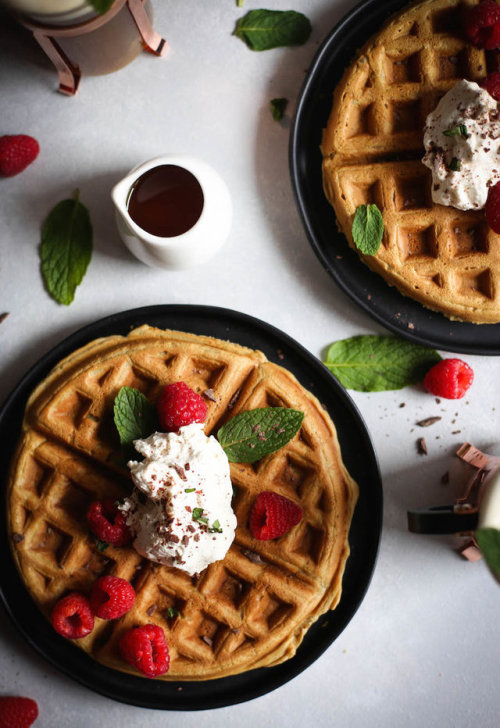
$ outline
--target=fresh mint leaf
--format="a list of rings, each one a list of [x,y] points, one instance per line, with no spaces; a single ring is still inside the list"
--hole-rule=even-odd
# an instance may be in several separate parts
[[[384,227],[382,214],[376,204],[359,205],[355,212],[352,228],[352,234],[353,240],[356,246],[363,254],[370,255],[375,255],[379,248],[383,237]]]
[[[475,533],[475,537],[477,541],[479,548],[492,572],[500,579],[500,530],[492,528],[479,528]]]
[[[461,170],[461,162],[455,157],[453,157],[450,163],[449,167],[450,171],[455,171],[457,172]]]
[[[120,437],[120,442],[124,448],[132,447],[134,440],[143,438],[148,436],[157,430],[157,420],[156,409],[149,401],[144,394],[137,390],[126,386],[122,386],[114,400],[114,421]]]
[[[288,102],[288,98],[275,98],[270,100],[270,107],[273,119],[276,121],[279,121],[283,119],[284,115]]]
[[[219,429],[217,437],[230,462],[237,462],[252,463],[281,448],[294,437],[300,428],[304,417],[304,412],[288,408],[274,407],[272,408],[262,408],[245,411],[235,416]]]
[[[95,9],[98,13],[103,14],[107,12],[110,9],[114,2],[114,0],[89,0],[90,5]]]
[[[180,616],[180,611],[172,607],[168,607],[166,611],[166,614],[168,618],[174,618],[178,616]]]
[[[76,288],[82,281],[91,259],[93,243],[93,237],[92,228],[88,211],[86,207],[80,203],[78,190],[74,198],[64,200],[57,204],[49,214],[42,228],[42,237],[40,251],[42,275],[48,290],[52,297],[60,303],[68,305],[73,301]]]
[[[422,381],[427,371],[441,359],[440,355],[434,350],[392,336],[359,335],[335,342],[328,349],[324,364],[336,377],[345,388],[366,392],[393,390]]]
[[[311,31],[311,24],[307,17],[301,13],[294,11],[284,11],[261,9],[248,11],[237,23],[233,34],[245,42],[250,49],[257,51],[261,51],[283,46],[303,45],[309,38]]]
[[[460,136],[464,137],[466,140],[469,136],[466,126],[463,123],[452,128],[443,131],[444,135],[449,137]]]

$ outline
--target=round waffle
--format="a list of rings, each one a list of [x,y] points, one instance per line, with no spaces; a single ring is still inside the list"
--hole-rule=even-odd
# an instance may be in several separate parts
[[[342,577],[349,551],[348,532],[358,490],[343,464],[334,425],[317,399],[303,388],[289,371],[268,361],[262,353],[218,339],[142,326],[128,335],[99,338],[65,358],[32,393],[25,411],[22,436],[11,469],[8,492],[8,526],[15,560],[28,591],[47,617],[58,599],[72,589],[87,593],[97,577],[110,573],[130,580],[138,594],[132,611],[117,621],[98,620],[90,636],[74,642],[93,658],[119,671],[134,672],[119,656],[118,640],[127,628],[153,622],[164,628],[171,655],[171,669],[161,680],[207,680],[275,664],[292,657],[311,623],[340,600]],[[113,400],[122,385],[137,388],[155,403],[164,384],[181,380],[204,395],[208,408],[205,431],[210,434],[239,411],[268,406],[294,407],[306,413],[301,430],[285,447],[253,464],[231,464],[231,477],[235,492],[233,504],[238,523],[235,540],[226,557],[192,578],[176,569],[151,563],[129,548],[108,547],[102,552],[86,526],[85,514],[90,502],[105,497],[121,498],[130,492],[131,481],[123,461],[113,422]],[[255,541],[248,529],[248,515],[257,493],[270,489],[295,501],[304,510],[301,522],[284,536],[274,541]]]
[[[462,30],[464,12],[480,0],[426,0],[410,6],[392,19],[364,46],[335,89],[333,105],[322,139],[324,191],[334,209],[339,227],[354,249],[351,231],[354,214],[358,205],[375,203],[382,212],[385,230],[381,246],[375,256],[360,255],[363,262],[406,295],[451,318],[478,323],[500,322],[500,237],[489,229],[482,211],[461,211],[433,203],[431,197],[432,176],[420,160],[423,155],[423,128],[427,114],[435,108],[440,98],[462,77],[480,83],[490,70],[497,70],[496,58],[468,43]]]

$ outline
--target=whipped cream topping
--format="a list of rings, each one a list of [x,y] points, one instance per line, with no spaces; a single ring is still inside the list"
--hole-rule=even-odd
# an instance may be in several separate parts
[[[500,530],[500,469],[497,469],[488,479],[484,484],[484,492],[481,501],[479,513],[479,527],[492,528]]]
[[[134,441],[135,449],[145,457],[141,462],[132,461],[128,463],[135,487],[133,494],[120,507],[134,536],[134,548],[143,556],[153,561],[181,569],[191,575],[199,573],[211,563],[224,558],[234,538],[236,519],[231,507],[232,489],[228,459],[220,444],[214,437],[205,435],[202,424],[197,423],[180,428],[178,433],[155,433],[146,439]]]
[[[421,162],[433,171],[432,198],[435,203],[454,207],[461,210],[482,209],[486,203],[489,187],[500,181],[500,121],[498,104],[489,93],[474,82],[461,80],[442,98],[434,111],[428,115],[424,131],[424,144],[426,153]]]

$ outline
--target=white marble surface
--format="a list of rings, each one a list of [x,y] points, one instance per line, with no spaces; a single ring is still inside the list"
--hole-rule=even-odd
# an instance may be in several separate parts
[[[313,36],[304,47],[254,53],[231,34],[236,20],[247,10],[262,5],[250,0],[239,10],[233,0],[155,0],[156,26],[169,40],[168,56],[160,60],[145,54],[114,75],[83,79],[78,97],[68,98],[56,93],[56,77],[31,39],[0,15],[0,133],[32,133],[42,144],[39,159],[21,176],[0,180],[0,312],[11,312],[0,326],[1,367],[0,398],[5,398],[22,374],[45,352],[70,333],[102,316],[132,307],[164,303],[211,304],[240,310],[278,326],[318,357],[329,342],[354,334],[383,331],[336,288],[309,246],[294,204],[288,170],[287,147],[291,120],[304,76],[322,38],[353,4],[352,0],[273,0],[268,7],[303,10],[313,22]],[[451,501],[460,490],[462,472],[452,454],[465,439],[485,448],[497,439],[499,380],[497,359],[466,356],[477,377],[466,399],[438,404],[420,387],[373,395],[352,393],[373,438],[384,480],[385,511],[380,553],[371,586],[358,612],[336,642],[311,667],[275,692],[238,706],[200,713],[161,712],[127,706],[96,695],[55,671],[27,646],[2,611],[0,663],[0,694],[27,694],[39,701],[41,726],[185,727],[231,725],[384,727],[498,726],[499,588],[482,562],[471,564],[458,556],[449,538],[413,536],[406,531],[406,511],[409,507]],[[234,223],[228,244],[207,266],[186,272],[168,272],[149,268],[134,260],[118,239],[109,195],[112,185],[132,166],[153,156],[173,152],[197,155],[215,167],[228,183],[234,203]],[[58,305],[44,291],[39,269],[40,226],[51,206],[77,189],[90,210],[95,230],[95,250],[89,270],[70,308]],[[416,420],[438,414],[443,419],[425,432],[429,450],[427,458],[416,454]],[[269,99],[278,95],[291,99],[284,122],[276,124],[269,113]],[[441,485],[440,476],[451,468],[453,475],[449,485]]]

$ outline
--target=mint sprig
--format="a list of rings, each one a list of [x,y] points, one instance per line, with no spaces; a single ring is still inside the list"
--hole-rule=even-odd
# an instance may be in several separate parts
[[[218,430],[217,437],[230,462],[239,462],[252,463],[284,446],[299,430],[304,417],[304,412],[288,408],[277,407],[273,408],[262,408],[246,411],[237,415]],[[156,407],[138,390],[123,385],[114,400],[114,420],[123,449],[132,449],[133,441],[150,435],[159,428]],[[201,508],[194,508],[193,513],[193,520],[208,524]],[[186,488],[185,493],[193,492],[196,488]],[[218,525],[213,523],[213,528],[218,529]]]
[[[208,530],[208,532],[213,533],[221,533],[224,531],[223,530],[220,524],[219,520],[215,520],[212,525]]]
[[[274,452],[282,447],[294,437],[301,427],[304,417],[304,413],[293,409],[277,407],[271,407],[244,411],[234,417],[221,427],[217,433],[217,437],[230,462],[253,463],[265,456]]]
[[[382,214],[376,204],[359,205],[355,212],[352,227],[352,235],[354,243],[359,250],[366,255],[375,255],[379,248],[383,237],[384,227]]]
[[[500,530],[492,528],[479,528],[475,533],[475,537],[479,547],[488,565],[494,574],[500,579]]]
[[[57,204],[50,212],[42,227],[40,253],[42,274],[48,291],[53,298],[61,304],[68,305],[73,301],[76,288],[82,281],[92,256],[93,240],[93,233],[88,210],[79,200],[79,193],[77,190],[73,199],[66,199]]]
[[[288,98],[273,98],[270,102],[270,107],[272,116],[275,121],[280,121],[283,119],[286,108],[288,104]]]
[[[366,392],[394,390],[422,381],[427,371],[441,359],[440,355],[434,350],[392,336],[360,335],[335,342],[329,346],[324,364],[336,377],[345,388]]]
[[[204,510],[203,508],[194,508],[192,512],[192,520],[199,522],[206,525],[208,524],[208,518],[207,518],[203,516]]]
[[[119,434],[121,445],[126,449],[132,447],[134,440],[143,438],[149,436],[158,429],[157,415],[156,410],[152,403],[139,390],[125,386],[122,386],[114,400],[114,421]]]
[[[111,7],[113,4],[114,0],[89,0],[90,5],[99,13],[102,14],[106,13]]]
[[[304,44],[308,39],[312,30],[310,22],[306,16],[296,11],[285,11],[260,9],[250,11],[237,21],[233,34],[245,42],[250,49],[256,51],[261,51],[283,46],[294,46]]]

